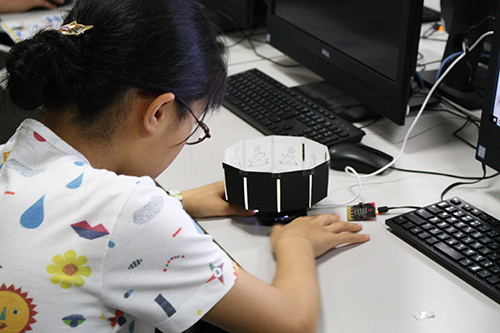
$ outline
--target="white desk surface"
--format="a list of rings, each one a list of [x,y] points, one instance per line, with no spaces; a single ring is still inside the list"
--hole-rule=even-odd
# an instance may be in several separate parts
[[[496,303],[392,234],[385,225],[385,219],[403,212],[403,210],[377,217],[376,221],[363,222],[365,232],[372,236],[368,243],[336,249],[317,260],[323,305],[318,333],[396,332],[463,332],[488,333],[500,331],[500,305]],[[402,159],[397,162],[396,167],[442,172],[468,176],[482,176],[482,168],[474,157],[475,151],[452,135],[464,122],[445,112],[425,112],[415,129]],[[164,186],[185,189],[223,180],[222,153],[225,148],[238,141],[263,135],[223,108],[211,116],[207,122],[214,136],[202,144],[185,148],[174,163],[157,180]],[[248,271],[267,282],[272,282],[275,267],[268,237],[269,228],[259,225],[255,218],[216,218],[199,220],[203,227]],[[362,195],[357,201],[374,202],[379,206],[427,205],[439,201],[441,192],[456,179],[439,176],[421,175],[390,171],[383,175],[364,180]],[[304,68],[281,68],[255,56],[246,42],[231,48],[230,74],[256,67],[289,86],[318,80],[317,76]],[[416,114],[411,113],[405,126],[400,127],[384,119],[363,130],[367,133],[362,142],[394,156],[398,154],[402,140]],[[454,188],[446,197],[457,196],[500,218],[500,177],[469,186]],[[352,198],[357,190],[357,180],[341,172],[330,170],[329,197],[319,204],[341,202]],[[426,62],[440,59],[441,54],[432,43],[427,41],[420,46]],[[268,45],[259,45],[260,52],[276,60],[291,61]],[[477,128],[471,127],[460,134],[474,144],[477,139]],[[346,218],[346,207],[315,209],[311,212],[335,212]],[[434,319],[417,320],[412,314],[430,311],[436,315]]]
[[[434,333],[459,332],[490,333],[500,331],[500,306],[389,232],[384,220],[404,211],[378,216],[376,221],[363,222],[365,232],[371,235],[369,243],[335,249],[317,260],[323,306],[318,333],[347,333],[374,332],[395,333],[430,332]],[[468,176],[482,176],[481,166],[474,158],[474,150],[452,136],[452,132],[460,127],[464,121],[443,112],[426,112],[417,125],[401,160],[397,162],[396,167],[442,172]],[[166,187],[176,187],[182,190],[223,180],[222,153],[225,148],[238,141],[263,135],[223,107],[207,121],[214,137],[200,145],[185,147],[174,163],[157,180]],[[260,226],[255,218],[216,218],[200,220],[201,225],[248,271],[267,282],[272,282],[275,267],[268,237],[269,227]],[[391,170],[381,176],[364,180],[362,195],[357,201],[374,202],[379,206],[427,205],[439,201],[442,190],[457,180],[447,177],[411,174]],[[256,67],[285,84],[291,86],[319,80],[317,76],[303,67],[283,68],[261,59],[254,54],[247,41],[230,48],[230,74]],[[407,119],[407,125],[400,127],[384,119],[365,129],[367,133],[362,142],[394,156],[398,154],[402,140],[416,114],[412,113]],[[457,196],[500,218],[500,178],[473,185],[459,187],[448,193],[447,197]],[[329,196],[320,205],[345,201],[353,197],[357,190],[357,181],[342,172],[331,170],[329,184]],[[420,62],[428,62],[441,59],[444,42],[421,41],[420,50],[424,57]],[[294,62],[267,44],[255,42],[260,54],[288,64]],[[471,127],[460,134],[474,144],[477,139],[477,129]],[[311,212],[336,212],[346,219],[346,207],[316,209]],[[416,320],[413,314],[430,311],[436,315],[434,319]],[[425,0],[425,5],[439,10],[439,0]],[[227,39],[230,46],[239,40],[236,34]],[[265,35],[259,35],[257,39],[265,40]]]

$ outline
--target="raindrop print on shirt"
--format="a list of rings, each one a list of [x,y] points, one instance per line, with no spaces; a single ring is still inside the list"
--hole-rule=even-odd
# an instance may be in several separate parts
[[[82,185],[84,172],[76,178],[70,182],[66,185],[66,188],[71,189],[75,189],[79,188]],[[84,162],[79,161],[76,161],[75,160],[74,165],[79,167],[84,166]]]
[[[84,174],[83,173],[76,178],[66,185],[66,188],[71,189],[76,189],[80,187],[82,183]]]
[[[44,199],[45,195],[44,195],[23,213],[20,219],[20,224],[24,227],[28,229],[34,229],[39,227],[42,223],[44,219]]]

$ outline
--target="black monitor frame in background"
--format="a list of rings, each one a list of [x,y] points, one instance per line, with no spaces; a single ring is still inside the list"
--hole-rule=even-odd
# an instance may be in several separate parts
[[[479,24],[483,20],[489,16],[494,16],[497,5],[497,0],[441,0],[441,14],[448,37],[442,60],[445,64],[441,70],[441,74],[454,59],[453,55],[463,52],[463,42],[465,37],[471,45],[484,33],[491,29],[491,20],[487,20]],[[483,55],[489,53],[490,45],[487,39],[451,70],[438,88],[438,92],[443,96],[465,108],[471,110],[481,109],[483,105],[483,100],[488,69],[488,58]],[[429,84],[434,84],[436,77],[436,71],[432,71],[423,76]]]
[[[368,0],[364,3],[348,1],[334,2],[327,4],[345,4],[349,14],[340,13],[339,20],[355,16],[366,8],[372,8],[365,13],[371,22],[367,29],[361,29],[367,36],[357,36],[360,30],[351,31],[366,23],[364,19],[346,23],[347,29],[344,33],[349,34],[349,39],[335,46],[327,40],[331,37],[336,38],[341,35],[323,36],[326,38],[318,38],[318,34],[322,33],[324,25],[318,24],[314,32],[306,30],[309,24],[332,18],[332,16],[320,18],[326,11],[317,11],[312,18],[303,10],[298,11],[297,22],[291,22],[289,16],[285,18],[280,14],[284,5],[292,6],[303,3],[307,6],[306,11],[313,7],[314,1],[288,0],[274,0],[270,2],[267,22],[268,42],[273,46],[325,79],[324,83],[308,85],[298,89],[321,104],[325,104],[346,119],[352,121],[363,120],[366,108],[388,118],[398,124],[404,124],[408,110],[411,82],[415,72],[423,7],[423,0],[410,0],[378,1]],[[389,47],[371,52],[358,51],[360,58],[368,55],[378,61],[386,54],[393,58],[390,68],[393,72],[387,75],[367,64],[364,60],[347,55],[352,51],[356,54],[356,49],[342,48],[343,45],[379,41],[381,47],[387,42],[385,33],[376,33],[382,25],[392,36]],[[330,22],[335,28],[330,34],[343,34],[338,27],[344,28],[343,22]],[[393,54],[387,51],[392,48],[396,52]],[[354,102],[353,98],[362,102]]]
[[[222,32],[227,32],[251,29],[264,25],[266,20],[267,10],[266,0],[200,0],[200,2],[206,9],[208,14],[218,26]]]
[[[488,77],[487,86],[481,120],[477,152],[476,159],[500,172],[500,85],[500,20],[496,19],[494,23],[494,34],[492,40],[492,50],[490,58],[489,67],[490,68]],[[496,17],[500,17],[500,8],[497,8]]]

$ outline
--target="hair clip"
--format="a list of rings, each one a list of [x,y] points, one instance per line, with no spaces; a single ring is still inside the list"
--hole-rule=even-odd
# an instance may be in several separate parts
[[[89,25],[87,26],[80,24],[76,23],[78,22],[76,21],[71,22],[71,23],[64,25],[59,28],[59,32],[64,35],[78,36],[84,33],[88,30],[93,29],[93,25]]]

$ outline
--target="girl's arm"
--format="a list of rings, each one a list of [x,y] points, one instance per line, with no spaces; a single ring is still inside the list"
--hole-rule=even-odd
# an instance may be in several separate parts
[[[320,311],[320,296],[316,268],[315,258],[341,244],[365,242],[369,239],[369,235],[357,234],[362,228],[361,224],[341,222],[338,215],[317,215],[299,218],[285,226],[278,225],[272,228],[271,241],[277,264],[277,269],[274,282],[270,285],[258,279],[247,272],[241,271],[235,284],[225,297],[209,312],[205,315],[204,320],[231,332],[284,332],[289,333],[298,332],[302,333],[315,332],[318,323]]]

